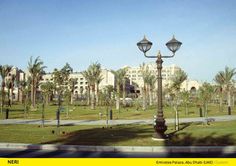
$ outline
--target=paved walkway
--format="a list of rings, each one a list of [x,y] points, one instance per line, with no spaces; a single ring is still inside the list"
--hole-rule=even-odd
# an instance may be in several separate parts
[[[105,120],[60,120],[60,124],[63,125],[106,125],[107,121]],[[0,124],[34,124],[39,125],[43,122],[41,120],[37,119],[8,119],[4,120],[0,120]],[[153,124],[153,120],[148,119],[145,120],[108,120],[108,124],[110,125],[129,124]],[[212,121],[231,121],[236,120],[236,115],[227,115],[223,116],[216,116],[208,117],[207,120]],[[197,117],[195,118],[180,118],[179,121],[181,123],[200,122],[202,122],[206,121],[206,118],[202,117]],[[56,125],[58,121],[54,120],[45,120],[45,125]],[[166,123],[169,124],[174,123],[175,120],[173,119],[166,119]]]

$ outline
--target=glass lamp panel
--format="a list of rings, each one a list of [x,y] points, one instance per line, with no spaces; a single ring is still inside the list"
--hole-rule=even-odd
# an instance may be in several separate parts
[[[144,39],[137,43],[138,48],[143,52],[146,53],[149,49],[150,51],[151,45],[152,47],[152,42],[148,41],[144,36]]]
[[[166,45],[170,51],[172,51],[174,53],[179,49],[182,44],[182,43],[177,40],[173,37],[170,41],[166,43]]]

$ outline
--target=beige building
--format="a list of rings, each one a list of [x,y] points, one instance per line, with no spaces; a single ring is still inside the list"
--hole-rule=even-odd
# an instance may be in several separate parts
[[[86,91],[88,84],[87,80],[84,77],[81,73],[82,72],[75,72],[71,74],[70,74],[69,78],[76,78],[77,80],[77,84],[75,85],[76,89],[74,90],[74,94],[84,94]],[[114,76],[111,72],[111,71],[106,69],[102,69],[102,73],[101,74],[103,79],[99,85],[99,89],[103,89],[105,86],[110,85],[114,86],[115,80]],[[43,83],[49,81],[53,81],[52,74],[53,73],[48,73],[44,75],[41,82]]]
[[[142,87],[144,83],[143,80],[141,72],[141,67],[131,67],[127,66],[128,70],[128,74],[127,75],[130,80],[131,85],[133,82],[137,84],[140,87]],[[170,83],[171,78],[174,76],[177,71],[181,70],[181,68],[175,65],[172,65],[168,66],[163,66],[162,72],[163,86],[169,83]],[[149,71],[154,75],[157,75],[157,67],[156,63],[148,63],[144,65],[146,66],[144,67],[148,67]]]
[[[143,87],[144,82],[142,77],[141,70],[141,66],[136,67],[124,66],[128,68],[127,78],[128,77],[130,81],[131,86],[134,83],[138,85],[140,89],[142,87]],[[164,66],[163,65],[162,71],[162,75],[163,87],[171,83],[171,78],[181,69],[179,66],[172,64],[174,65]],[[199,88],[201,85],[198,81],[194,80],[185,80],[181,87],[182,90],[186,90],[190,91],[192,88],[199,89]],[[153,75],[157,75],[157,67],[156,63],[148,63],[144,65],[145,69],[147,66],[149,70]],[[157,88],[157,84],[156,82],[156,86]]]

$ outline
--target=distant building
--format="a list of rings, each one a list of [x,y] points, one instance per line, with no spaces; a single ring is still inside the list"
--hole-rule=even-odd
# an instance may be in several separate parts
[[[88,86],[88,83],[84,76],[83,76],[81,72],[75,72],[70,74],[69,78],[76,78],[77,80],[77,82],[75,86],[74,94],[83,94],[85,93]],[[115,80],[114,76],[111,71],[106,69],[102,69],[102,73],[101,74],[103,79],[102,80],[99,85],[99,89],[103,89],[105,86],[110,85],[114,86]],[[44,75],[43,74],[42,80],[39,82],[44,83],[48,81],[53,82],[52,73],[48,73]]]
[[[136,67],[124,66],[128,69],[127,76],[129,78],[131,86],[133,84],[137,84],[139,88],[143,87],[144,83],[142,76],[141,69],[141,67],[140,66]],[[162,71],[162,81],[163,87],[164,87],[169,84],[171,84],[171,80],[176,73],[182,69],[178,66],[173,64],[174,65],[167,66],[163,66]],[[190,91],[192,89],[198,90],[201,85],[198,81],[194,80],[189,80],[189,79],[185,81],[184,82],[181,87],[181,89]],[[156,63],[148,63],[144,65],[146,66],[144,67],[148,67],[149,71],[154,75],[157,75],[157,67]],[[155,87],[157,87],[157,82],[156,85]]]

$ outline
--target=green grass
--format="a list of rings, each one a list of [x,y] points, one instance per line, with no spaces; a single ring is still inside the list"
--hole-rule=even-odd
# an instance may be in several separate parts
[[[96,110],[91,110],[90,107],[86,106],[69,106],[69,110],[74,110],[69,112],[69,117],[67,117],[66,111],[68,106],[64,106],[65,110],[61,114],[61,119],[82,120],[91,120],[106,119],[106,112],[107,108],[103,106],[100,106],[96,107]],[[153,107],[149,107],[145,112],[141,109],[138,110],[134,107],[121,108],[120,111],[115,110],[114,106],[112,109],[113,111],[113,119],[152,119],[153,117],[156,113],[156,106],[151,106]],[[39,119],[41,118],[41,114],[42,106],[40,105],[39,104],[37,110],[33,111],[29,111],[26,117],[24,115],[24,109],[23,105],[13,105],[10,109],[9,118],[14,119],[20,118],[35,119]],[[193,107],[189,107],[189,114],[185,116],[185,108],[183,107],[179,107],[179,112],[180,118],[193,117],[199,117],[199,108],[195,107],[191,106]],[[219,109],[218,105],[209,105],[208,112],[208,116],[212,116],[227,115],[227,110],[225,107],[223,112],[220,112]],[[56,114],[57,106],[55,105],[49,105],[51,106],[46,106],[45,111],[45,119],[52,119],[50,120],[56,119]],[[163,107],[165,119],[166,118],[174,118],[175,114],[173,108],[169,107]],[[4,112],[1,116],[2,120],[6,117]],[[236,110],[236,108],[232,109],[232,114],[235,114]],[[102,113],[102,117],[99,116],[100,111]]]
[[[112,126],[112,128],[103,128],[103,126],[61,126],[60,131],[66,133],[61,135],[52,134],[52,130],[56,130],[56,126],[48,126],[43,128],[33,125],[0,125],[1,134],[0,137],[0,142],[16,142],[21,143],[44,144],[66,144],[89,145],[103,145],[130,146],[157,146],[162,145],[166,146],[175,145],[221,145],[236,145],[236,121],[232,121],[230,122],[213,122],[209,125],[205,125],[201,123],[197,123],[181,124],[181,130],[176,133],[173,129],[173,125],[169,126],[166,133],[171,136],[169,140],[164,142],[158,142],[151,139],[153,132],[153,127],[150,125],[122,125]]]

